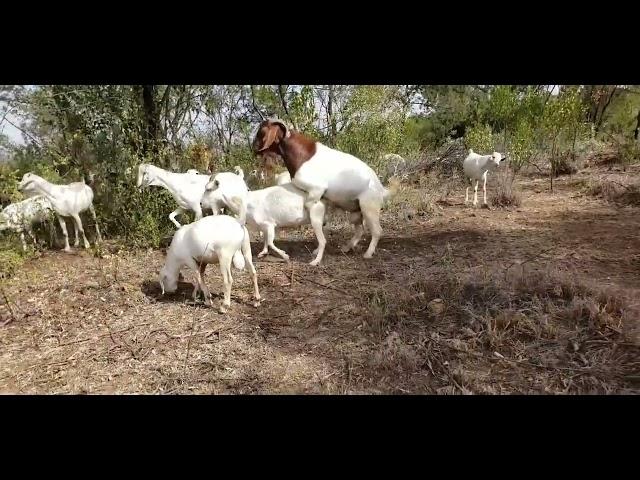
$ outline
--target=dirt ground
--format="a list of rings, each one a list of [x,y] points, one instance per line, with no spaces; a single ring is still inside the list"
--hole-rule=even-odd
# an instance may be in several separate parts
[[[45,252],[25,265],[3,286],[11,308],[0,306],[0,321],[10,321],[0,329],[0,391],[6,393],[165,393],[460,394],[638,393],[640,374],[638,311],[640,299],[640,207],[615,205],[585,193],[585,184],[597,176],[592,170],[557,179],[553,195],[545,178],[519,178],[521,206],[488,210],[464,206],[464,189],[452,190],[448,198],[434,198],[429,212],[396,206],[383,214],[384,233],[373,260],[362,259],[368,236],[354,253],[343,255],[337,247],[351,236],[350,226],[332,222],[323,266],[309,267],[314,241],[310,231],[285,233],[276,243],[290,254],[291,262],[255,258],[263,302],[258,308],[253,307],[249,275],[234,270],[231,311],[224,315],[191,300],[191,272],[183,271],[185,278],[176,294],[161,296],[156,278],[163,261],[162,251],[119,252],[114,243],[106,254]],[[222,282],[216,265],[210,265],[206,276],[216,306],[220,303]],[[262,245],[252,242],[254,257]],[[639,177],[639,171],[618,174]]]

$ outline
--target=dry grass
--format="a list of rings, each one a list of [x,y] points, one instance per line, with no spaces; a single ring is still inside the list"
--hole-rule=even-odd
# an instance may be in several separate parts
[[[101,250],[73,253],[45,252],[19,268],[16,274],[2,284],[9,305],[0,297],[0,323],[10,320],[0,331],[0,391],[7,393],[323,393],[540,394],[637,393],[640,370],[639,280],[640,254],[640,218],[635,207],[621,208],[597,198],[578,194],[578,180],[560,179],[553,195],[547,191],[545,178],[516,182],[525,204],[517,209],[464,209],[464,187],[458,178],[442,183],[429,175],[400,190],[383,215],[384,233],[373,260],[361,259],[369,239],[365,237],[355,253],[344,255],[336,248],[353,233],[340,214],[331,219],[327,234],[328,245],[322,267],[309,267],[315,240],[308,228],[283,233],[275,242],[292,256],[289,264],[269,257],[256,261],[263,302],[258,310],[252,305],[249,276],[234,272],[231,312],[224,315],[191,300],[191,274],[185,271],[177,293],[162,297],[155,281],[164,255],[158,250],[125,251],[108,244]],[[221,299],[221,280],[216,265],[207,269],[207,282],[215,296],[214,307]],[[402,210],[416,209],[410,218]]]
[[[589,195],[602,198],[607,201],[622,205],[627,205],[640,206],[640,183],[627,184],[612,180],[603,179],[590,182],[587,188],[587,192]]]

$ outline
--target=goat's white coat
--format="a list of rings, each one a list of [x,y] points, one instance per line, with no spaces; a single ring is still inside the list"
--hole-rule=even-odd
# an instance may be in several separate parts
[[[248,227],[261,232],[264,240],[264,246],[258,257],[266,256],[269,247],[286,260],[290,259],[288,254],[274,245],[275,233],[276,228],[288,228],[311,224],[318,241],[318,247],[313,252],[316,256],[311,265],[317,265],[321,262],[326,244],[326,239],[322,230],[326,208],[325,203],[321,201],[314,205],[310,212],[305,208],[306,193],[290,183],[282,185],[277,185],[254,191],[249,191],[243,179],[238,176],[228,172],[223,172],[216,175],[207,188],[201,202],[203,208],[210,208],[215,212],[226,206],[244,218]],[[240,204],[244,205],[244,213],[240,213],[241,209]]]
[[[483,184],[484,204],[487,205],[486,190],[486,186],[488,173],[498,168],[505,157],[499,151],[489,155],[479,155],[470,148],[468,156],[463,160],[463,170],[465,175],[469,180],[472,186],[475,180],[473,205],[477,206],[477,193],[479,181],[483,179]],[[468,203],[468,196],[469,186],[466,187],[465,203]]]
[[[202,218],[202,211],[200,205],[200,200],[204,192],[205,186],[209,180],[209,176],[200,174],[199,172],[193,169],[189,170],[185,173],[178,173],[170,172],[156,166],[149,164],[141,164],[138,168],[137,187],[155,186],[159,186],[163,187],[169,191],[178,204],[178,208],[169,214],[169,218],[176,227],[180,229],[181,225],[174,217],[189,210],[195,211],[195,220]]]
[[[79,214],[89,209],[94,221],[98,242],[102,241],[94,207],[92,203],[94,195],[93,190],[83,182],[75,182],[65,185],[52,184],[39,176],[32,173],[26,173],[18,186],[19,190],[30,195],[36,193],[44,196],[50,203],[57,216],[65,241],[65,251],[70,251],[66,226],[63,217],[73,217],[76,237],[74,244],[76,248],[79,244],[79,233],[83,236],[84,248],[88,249],[90,245],[86,237]]]
[[[224,285],[224,300],[220,308],[222,312],[226,311],[225,307],[229,307],[232,283],[231,268],[232,261],[236,269],[242,270],[248,267],[251,275],[254,287],[254,296],[257,302],[261,299],[258,287],[256,270],[253,264],[248,232],[246,228],[235,219],[226,215],[206,216],[188,225],[180,227],[175,234],[168,250],[165,263],[159,274],[159,282],[163,293],[176,291],[180,270],[184,266],[191,268],[196,275],[193,294],[194,301],[200,288],[203,293],[207,304],[211,304],[210,293],[204,281],[204,274],[207,264],[218,262],[222,276]]]
[[[25,231],[30,236],[36,245],[36,239],[32,229],[35,224],[46,221],[53,212],[53,208],[50,201],[45,197],[41,195],[34,195],[22,201],[10,204],[4,210],[0,211],[0,231],[7,229],[20,233],[23,249],[26,251]]]
[[[288,183],[291,183],[291,177],[288,171],[285,171],[278,174],[275,177],[275,184],[278,185],[284,185]]]

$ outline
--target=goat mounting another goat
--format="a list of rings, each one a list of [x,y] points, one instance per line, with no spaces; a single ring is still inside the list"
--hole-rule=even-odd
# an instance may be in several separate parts
[[[225,172],[216,174],[207,186],[201,201],[202,209],[210,209],[215,213],[226,207],[239,215],[241,221],[245,220],[250,229],[261,231],[264,241],[264,246],[258,257],[266,256],[269,247],[285,260],[289,259],[287,253],[274,245],[275,233],[276,228],[295,227],[311,223],[318,242],[318,246],[313,253],[316,257],[310,264],[314,266],[321,262],[326,245],[326,241],[323,230],[323,225],[326,208],[324,201],[316,202],[309,212],[305,207],[306,193],[291,184],[277,185],[250,192],[240,172],[236,174]]]
[[[473,205],[477,207],[477,197],[479,180],[483,180],[483,203],[487,206],[486,187],[488,173],[497,169],[507,157],[498,152],[488,155],[479,155],[470,148],[468,156],[463,160],[463,170],[465,175],[469,180],[472,186],[475,179],[474,196]],[[466,186],[465,204],[468,203],[469,186]]]
[[[354,156],[329,147],[298,132],[290,130],[283,121],[270,119],[263,121],[259,127],[252,145],[255,154],[279,155],[283,160],[290,174],[292,184],[306,192],[305,207],[309,210],[322,199],[328,202],[326,206],[334,206],[351,213],[350,219],[355,228],[354,237],[341,249],[345,253],[354,248],[363,236],[365,223],[371,233],[371,240],[368,248],[364,254],[364,258],[372,258],[382,233],[380,222],[380,212],[384,202],[395,190],[396,185],[392,184],[390,189],[385,188],[376,174],[367,164]]]
[[[40,194],[48,200],[56,214],[65,240],[65,251],[69,253],[70,249],[65,221],[63,217],[73,217],[75,229],[75,237],[74,248],[79,246],[79,233],[83,236],[84,248],[88,249],[90,245],[86,237],[79,214],[89,209],[95,224],[98,243],[102,241],[94,207],[92,203],[94,195],[93,190],[83,182],[75,182],[65,185],[52,184],[39,176],[30,172],[25,174],[19,184],[18,189],[28,195]]]
[[[212,304],[209,291],[204,281],[204,275],[207,264],[218,262],[222,276],[224,287],[224,299],[219,311],[225,313],[230,304],[231,289],[233,281],[231,273],[231,263],[239,270],[249,269],[253,282],[256,307],[261,299],[258,287],[256,270],[252,262],[252,257],[248,230],[235,219],[226,215],[217,215],[204,217],[190,224],[183,226],[175,233],[168,251],[165,263],[159,274],[159,282],[163,293],[168,292],[175,292],[181,268],[186,265],[196,273],[196,279],[192,298],[196,299],[198,291],[202,290],[207,306]]]
[[[138,168],[137,187],[142,188],[148,186],[161,186],[169,191],[178,204],[178,208],[169,214],[169,219],[178,229],[182,225],[174,218],[178,215],[190,210],[195,212],[195,221],[199,220],[203,216],[200,206],[200,200],[204,191],[205,186],[209,180],[209,176],[200,174],[197,170],[191,169],[185,173],[178,173],[170,172],[150,164],[141,164]]]
[[[45,197],[41,195],[35,195],[22,201],[10,204],[4,210],[0,211],[0,231],[7,229],[20,233],[23,249],[25,252],[27,248],[25,238],[25,232],[31,237],[35,245],[36,239],[32,229],[35,224],[46,221],[53,212],[53,208],[50,201]]]

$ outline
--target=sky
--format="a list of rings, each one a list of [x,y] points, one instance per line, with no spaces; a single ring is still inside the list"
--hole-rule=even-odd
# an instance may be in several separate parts
[[[5,121],[0,126],[0,134],[6,135],[14,143],[22,145],[24,142],[22,137],[22,133],[16,128],[11,125]],[[7,117],[11,122],[15,124],[19,124],[19,119],[11,115],[7,115]]]

